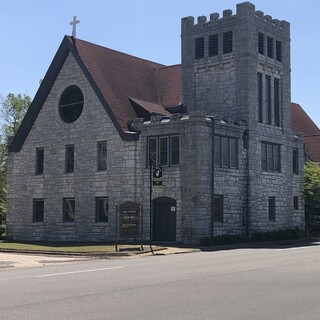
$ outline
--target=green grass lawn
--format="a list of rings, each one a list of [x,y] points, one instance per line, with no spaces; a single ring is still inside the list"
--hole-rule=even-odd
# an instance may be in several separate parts
[[[71,253],[97,253],[116,252],[115,245],[110,243],[106,244],[88,243],[64,243],[60,242],[56,243],[32,243],[18,242],[4,241],[0,241],[0,250],[32,251],[56,252]],[[129,251],[133,252],[140,251],[140,244],[122,244],[118,246],[118,250],[124,252]],[[149,251],[150,249],[149,245],[144,245],[144,251]],[[154,246],[152,250],[160,250],[164,247],[158,247]]]

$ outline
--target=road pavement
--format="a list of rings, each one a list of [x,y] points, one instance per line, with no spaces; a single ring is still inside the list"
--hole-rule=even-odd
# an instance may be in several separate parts
[[[224,320],[243,319],[320,320],[320,245],[313,246],[275,246],[268,248],[247,248],[209,252],[197,252],[186,254],[158,256],[143,256],[132,259],[93,259],[65,264],[50,264],[37,268],[23,268],[3,269],[0,273],[0,320],[27,319],[71,319],[112,319],[166,320],[211,319]]]

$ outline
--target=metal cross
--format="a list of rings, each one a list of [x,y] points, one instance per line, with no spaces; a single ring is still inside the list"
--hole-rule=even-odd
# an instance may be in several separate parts
[[[78,21],[76,16],[74,16],[73,19],[72,23],[71,21],[70,24],[71,25],[73,26],[72,33],[72,37],[75,38],[76,38],[76,25],[81,22],[80,21],[79,19]]]

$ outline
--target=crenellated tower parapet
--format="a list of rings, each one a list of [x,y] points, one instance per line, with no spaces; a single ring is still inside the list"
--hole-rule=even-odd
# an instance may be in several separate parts
[[[196,19],[191,16],[181,19],[182,63],[182,80],[183,102],[188,111],[202,111],[208,114],[215,114],[224,118],[229,117],[243,119],[252,127],[256,126],[259,119],[257,104],[258,96],[257,75],[258,71],[263,74],[263,83],[265,87],[265,77],[270,76],[273,84],[274,79],[281,79],[281,100],[283,104],[280,115],[271,114],[272,120],[266,118],[262,120],[289,130],[290,129],[290,25],[287,21],[275,19],[261,11],[256,11],[254,5],[249,2],[245,2],[236,5],[236,14],[229,9],[223,11],[222,16],[217,13],[211,13],[209,19],[205,16],[201,16]]]
[[[231,9],[224,10],[221,18],[219,13],[211,13],[208,21],[207,16],[201,16],[197,17],[197,21],[195,24],[195,17],[191,16],[185,17],[181,19],[181,32],[182,36],[191,32],[194,33],[203,32],[210,28],[227,23],[238,21],[242,19],[246,19],[250,18],[255,19],[257,24],[267,24],[268,26],[273,28],[275,32],[279,32],[286,36],[290,30],[290,23],[284,20],[273,19],[271,15],[265,15],[263,11],[255,10],[255,6],[249,2],[245,2],[236,5],[236,13],[235,15]]]

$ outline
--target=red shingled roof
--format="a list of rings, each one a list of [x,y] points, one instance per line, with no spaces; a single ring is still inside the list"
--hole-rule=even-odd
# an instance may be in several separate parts
[[[127,122],[136,118],[138,114],[144,115],[157,114],[168,115],[169,107],[176,107],[180,105],[182,98],[181,65],[167,66],[139,58],[78,39],[74,41],[72,37],[66,36],[61,44],[19,129],[13,140],[9,146],[9,150],[15,152],[19,151],[31,129],[34,122],[43,105],[45,100],[51,89],[56,78],[62,67],[67,55],[71,52],[79,63],[89,80],[118,130],[124,140],[138,139],[128,132]],[[305,112],[299,104],[292,103],[292,127],[294,132],[302,132],[305,137],[306,152],[311,160],[320,162],[320,130]]]
[[[157,81],[158,85],[159,95],[160,102],[165,108],[178,106],[181,102],[182,98],[182,90],[181,69],[181,65],[175,65],[167,67],[157,69],[156,72]]]
[[[78,53],[81,59],[90,73],[110,108],[113,114],[123,130],[127,131],[127,121],[135,118],[140,115],[153,113],[157,114],[168,115],[166,108],[178,106],[181,102],[182,98],[181,75],[181,65],[167,66],[152,62],[81,40],[77,39],[75,45]],[[305,150],[311,160],[320,162],[320,130],[305,112],[299,104],[292,103],[292,127],[294,132],[302,132],[305,137]]]
[[[180,68],[176,67],[166,67],[160,64],[142,59],[133,56],[77,39],[75,44],[78,54],[93,78],[120,125],[123,130],[127,132],[127,121],[136,118],[137,115],[129,100],[130,97],[144,102],[144,106],[148,106],[147,109],[157,110],[161,114],[165,114],[169,113],[163,108],[167,106],[177,106],[181,99]]]
[[[292,103],[292,127],[293,131],[297,133],[301,132],[304,136],[305,147],[305,151],[311,161],[320,162],[320,131],[316,124],[312,120],[302,108],[299,104]]]

